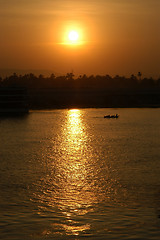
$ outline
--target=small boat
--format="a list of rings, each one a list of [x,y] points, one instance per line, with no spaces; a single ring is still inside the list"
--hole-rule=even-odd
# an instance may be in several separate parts
[[[113,115],[105,115],[104,118],[118,118],[120,116],[117,114]]]

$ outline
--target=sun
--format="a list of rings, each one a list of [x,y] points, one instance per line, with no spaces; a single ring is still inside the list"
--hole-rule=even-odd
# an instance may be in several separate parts
[[[77,31],[73,30],[69,32],[68,37],[68,38],[71,42],[76,43],[78,41],[79,37],[79,35]]]
[[[62,31],[62,42],[59,43],[67,46],[74,47],[74,48],[80,46],[84,45],[85,44],[84,37],[84,30],[83,26],[82,26],[78,24],[69,24],[63,27],[61,33]]]

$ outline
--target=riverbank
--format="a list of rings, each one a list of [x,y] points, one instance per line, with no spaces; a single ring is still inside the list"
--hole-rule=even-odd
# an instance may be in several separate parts
[[[160,108],[160,90],[128,90],[108,90],[100,89],[102,90],[84,89],[46,89],[39,88],[35,89],[29,89],[28,93],[29,105],[29,109],[51,109],[74,108]]]

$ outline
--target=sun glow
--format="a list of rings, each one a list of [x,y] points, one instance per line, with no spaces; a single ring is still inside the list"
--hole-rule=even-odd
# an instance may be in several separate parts
[[[72,25],[71,27],[71,25],[67,27],[64,31],[64,36],[62,44],[67,45],[71,45],[75,46],[84,44],[84,38],[83,40],[84,36],[82,35],[84,35],[81,27],[80,26]]]
[[[79,36],[78,32],[73,30],[71,32],[70,30],[68,37],[70,41],[76,42],[78,40]]]
[[[82,43],[82,32],[80,30],[76,29],[77,30],[68,30],[67,34],[66,35],[66,41],[65,41],[67,45],[81,45]]]

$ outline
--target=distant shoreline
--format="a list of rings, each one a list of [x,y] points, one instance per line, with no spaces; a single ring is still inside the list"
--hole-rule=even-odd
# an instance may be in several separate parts
[[[36,111],[44,111],[42,110],[46,111],[59,110],[65,109],[63,110],[68,109],[94,109],[92,108],[99,109],[104,109],[102,108],[111,109],[120,109],[124,108],[125,109],[130,108],[134,109],[133,108],[145,109],[150,108],[148,109],[154,108],[154,109],[158,108],[156,109],[160,108],[160,105],[156,105],[150,106],[149,105],[143,106],[131,106],[133,107],[127,106],[113,106],[109,107],[101,106],[102,107],[98,106],[100,107],[95,106],[97,107],[91,106],[92,107],[82,106],[78,106],[74,105],[76,106],[60,107],[53,107],[47,108],[49,107],[43,108],[45,107],[41,108],[42,107],[36,108],[31,108],[30,107],[29,112]]]
[[[95,91],[89,90],[73,90],[51,89],[47,90],[43,89],[33,89],[28,92],[29,109],[58,109],[81,108],[160,108],[160,91],[130,91],[132,92],[126,91],[119,91],[93,90]]]
[[[44,77],[41,73],[38,77],[32,73],[23,75],[17,75],[16,73],[4,79],[0,78],[0,88],[11,88],[9,89],[23,88],[26,90],[28,97],[28,103],[29,109],[55,109],[78,108],[160,108],[160,78],[155,80],[152,78],[142,78],[140,71],[136,77],[132,74],[130,78],[119,76],[112,77],[108,75],[100,76],[101,75],[93,76],[94,75],[89,76],[83,75],[75,78],[73,73],[68,73],[63,76],[56,76],[52,74],[48,77]]]

